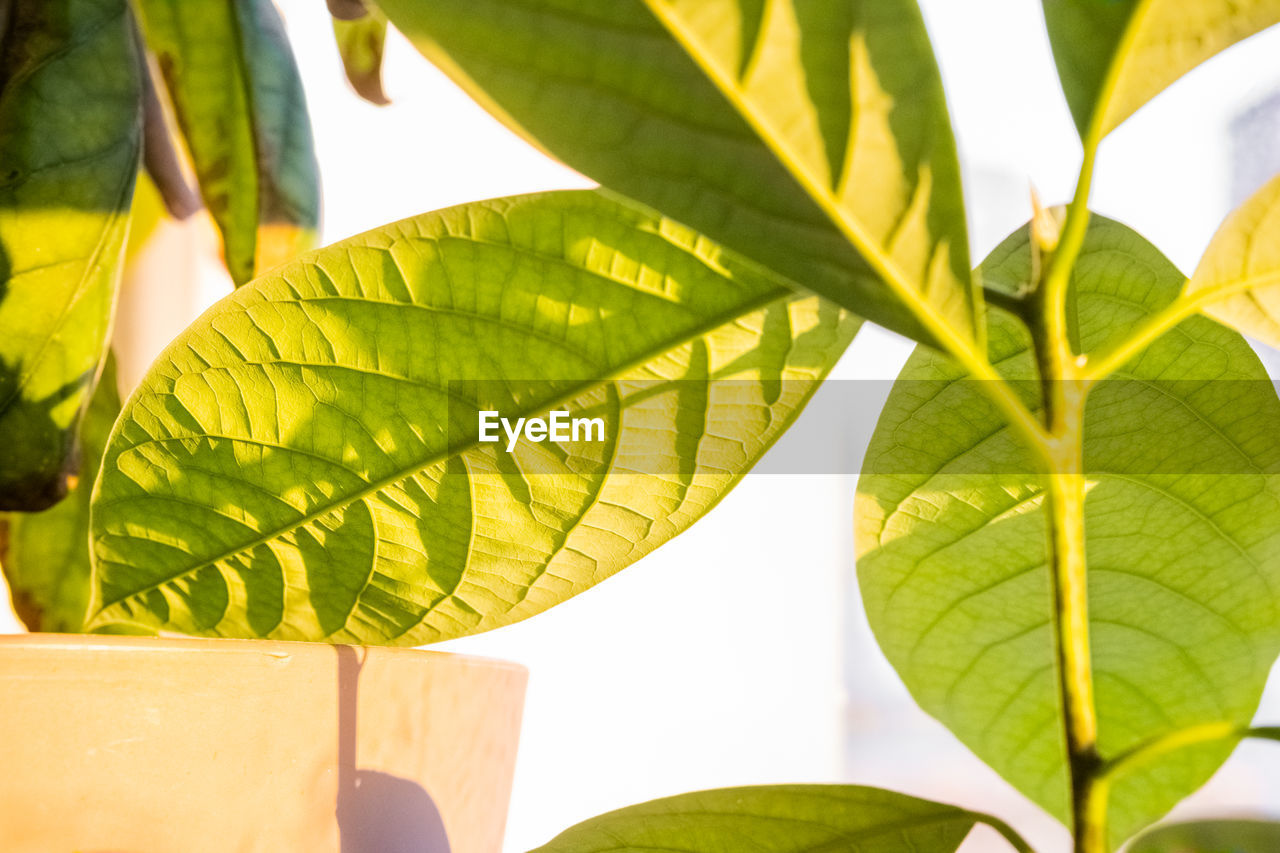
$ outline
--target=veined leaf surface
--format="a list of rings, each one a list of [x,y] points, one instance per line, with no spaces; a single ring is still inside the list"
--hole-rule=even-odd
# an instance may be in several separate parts
[[[319,219],[319,176],[301,80],[281,20],[270,0],[139,0],[135,3],[148,47],[155,54],[191,157],[205,202],[222,235],[227,266],[237,285],[313,246]]]
[[[1187,286],[1184,299],[1204,304],[1203,313],[1273,346],[1280,346],[1280,177],[1268,183],[1240,208],[1229,216],[1216,234]]]
[[[0,509],[37,510],[50,506],[66,492],[66,478],[74,471],[74,435],[105,352],[138,162],[141,130],[140,67],[124,0],[16,0],[9,9],[8,32],[0,48],[0,391]]]
[[[1280,399],[1243,337],[1204,318],[1192,316],[1093,391],[1086,413],[1084,443],[1088,483],[1085,509],[1092,647],[1101,753],[1109,757],[1154,736],[1202,722],[1249,723],[1280,645],[1280,449]],[[1067,815],[1067,776],[1054,661],[1042,476],[989,403],[951,363],[919,348],[902,373],[876,429],[857,499],[858,574],[867,612],[881,646],[921,706],[1023,792],[1062,819]],[[1118,223],[1095,217],[1075,271],[1078,323],[1084,351],[1111,344],[1176,297],[1185,279],[1152,245]],[[1182,750],[1117,780],[1111,798],[1112,841],[1118,843],[1203,783],[1231,750],[1227,744]],[[1025,330],[1006,318],[991,319],[992,361],[1013,380],[1035,378]],[[1025,229],[995,251],[983,268],[999,279],[1026,277],[1031,262]]]
[[[964,211],[955,148],[939,76],[915,0],[824,0],[820,2],[737,0],[444,0],[381,0],[380,7],[423,53],[514,129],[604,185],[637,199],[873,321],[923,341],[946,335],[972,339],[979,323],[968,264]]]
[[[74,633],[82,631],[89,602],[91,571],[89,553],[89,499],[109,433],[121,408],[114,360],[109,357],[80,426],[80,465],[77,483],[68,496],[51,508],[37,513],[11,513],[0,517],[0,563],[8,583],[15,612],[29,631]]]
[[[1064,92],[1082,138],[1099,140],[1184,74],[1226,48],[1280,21],[1279,0],[1043,0],[1044,12]]]
[[[720,249],[693,231],[598,193],[578,191],[477,203],[404,221],[322,250],[255,281],[212,309],[168,348],[126,407],[110,442],[94,497],[95,628],[118,623],[198,634],[414,645],[491,628],[540,612],[606,578],[688,527],[723,496],[788,425],[852,338],[861,321]],[[578,400],[607,420],[606,440],[505,446],[477,443],[476,407],[480,398],[513,420]]]
[[[993,820],[958,808],[879,789],[857,786],[791,785],[712,790],[661,799],[607,813],[573,827],[533,853],[648,853],[659,850],[675,853],[739,853],[744,850],[773,853],[897,853],[908,850],[917,853],[955,853],[975,824]]]

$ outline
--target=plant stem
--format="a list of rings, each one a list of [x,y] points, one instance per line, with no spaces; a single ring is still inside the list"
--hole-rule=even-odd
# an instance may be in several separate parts
[[[1042,303],[1037,314],[1042,323],[1032,329],[1045,406],[1045,424],[1049,433],[1051,466],[1045,475],[1055,659],[1068,760],[1075,853],[1106,853],[1107,781],[1098,774],[1102,763],[1097,750],[1097,720],[1090,649],[1084,507],[1086,494],[1083,453],[1084,424],[1083,420],[1088,384],[1079,378],[1065,323],[1057,321]],[[1054,297],[1066,300],[1065,288]],[[1042,299],[1053,291],[1039,290]]]
[[[1084,537],[1085,478],[1083,474],[1081,441],[1083,394],[1075,405],[1066,393],[1067,412],[1055,413],[1055,469],[1048,474],[1047,501],[1056,661],[1068,759],[1076,853],[1105,853],[1105,781],[1098,777],[1097,726],[1089,636],[1087,574]],[[1064,385],[1063,379],[1053,384]]]

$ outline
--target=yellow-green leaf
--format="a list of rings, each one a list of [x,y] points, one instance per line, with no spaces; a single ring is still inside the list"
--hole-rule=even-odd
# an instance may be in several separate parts
[[[1273,346],[1280,346],[1280,177],[1271,181],[1242,206],[1228,217],[1215,236],[1192,277],[1183,298],[1201,307],[1203,313]]]
[[[204,200],[222,235],[227,266],[237,285],[313,246],[319,219],[319,179],[303,89],[281,19],[270,0],[139,0],[135,3],[149,49],[155,54],[196,172]]]
[[[956,152],[941,83],[915,0],[639,0],[438,0],[382,0],[384,14],[427,56],[508,125],[605,186],[643,202],[862,316],[920,340],[975,339],[980,322],[969,270],[966,229]]]
[[[105,352],[139,157],[141,126],[140,64],[124,0],[15,0],[10,6],[7,33],[0,56],[0,509],[33,510],[48,507],[65,493],[66,477],[74,471],[74,436]]]
[[[1044,12],[1064,92],[1082,138],[1096,142],[1184,74],[1230,46],[1280,20],[1279,0],[1043,0]]]
[[[1249,724],[1280,646],[1280,398],[1261,364],[1241,335],[1202,317],[1190,317],[1092,390],[1084,418],[1085,512],[1092,659],[1101,756],[1110,759],[1150,739],[1203,723]],[[984,395],[952,362],[919,347],[895,385],[872,439],[856,502],[859,583],[872,628],[882,648],[919,704],[1022,792],[1065,821],[1069,815],[1066,755],[1055,662],[1042,474],[1032,457]],[[1123,225],[1094,216],[1074,272],[1075,318],[1085,352],[1111,345],[1177,298],[1184,277],[1156,248]],[[1209,743],[1164,755],[1114,780],[1108,804],[1113,845],[1155,819],[1208,779],[1230,752],[1232,743]],[[1039,388],[1025,327],[1000,314],[990,324],[991,360],[1034,403]],[[1032,268],[1028,231],[1023,228],[983,264],[984,276],[1011,285],[1028,280]]]
[[[382,66],[387,27],[386,17],[376,7],[370,7],[364,16],[353,20],[346,20],[335,17],[333,23],[335,36],[347,79],[358,95],[376,105],[387,105],[389,101],[384,92],[382,78]]]
[[[133,626],[198,634],[414,645],[496,627],[535,614],[598,583],[686,529],[726,493],[790,424],[859,328],[858,318],[803,293],[686,228],[597,192],[573,192],[475,203],[382,227],[294,261],[242,288],[203,316],[160,356],[122,414],[110,442],[92,504],[95,578],[92,627]],[[606,423],[602,438],[516,445],[479,442],[477,409],[497,410],[512,420],[562,407],[591,410]]]

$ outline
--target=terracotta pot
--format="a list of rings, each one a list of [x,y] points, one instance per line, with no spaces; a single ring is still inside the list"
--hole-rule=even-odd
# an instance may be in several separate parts
[[[434,652],[279,642],[46,635],[0,636],[0,849],[8,853],[234,853],[253,851],[326,853],[499,853],[508,806],[526,678],[524,668],[508,663]]]

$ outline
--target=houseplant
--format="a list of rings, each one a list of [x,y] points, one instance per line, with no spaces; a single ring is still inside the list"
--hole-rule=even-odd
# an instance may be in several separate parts
[[[194,216],[201,196],[222,233],[228,267],[238,281],[308,245],[319,216],[316,171],[300,82],[278,18],[270,3],[137,3],[137,29],[123,0],[20,0],[0,3],[0,406],[0,503],[0,554],[18,614],[33,631],[82,632],[88,599],[87,511],[94,472],[120,403],[106,346],[122,273],[160,215],[161,199],[175,218]],[[98,637],[45,633],[0,638],[0,718],[11,736],[0,747],[0,847],[8,851],[101,850],[414,850],[495,851],[500,849],[526,678],[521,667],[464,656],[391,649],[198,639]],[[143,146],[147,174],[133,194]],[[153,64],[144,67],[138,37],[144,36]]]
[[[93,575],[87,628],[412,645],[504,625],[549,607],[610,575],[688,527],[737,481],[791,421],[865,318],[921,342],[883,413],[858,492],[859,582],[879,641],[916,700],[1015,786],[1070,825],[1080,853],[1114,849],[1200,785],[1242,738],[1276,734],[1249,724],[1280,641],[1273,586],[1279,516],[1274,439],[1280,400],[1240,332],[1275,344],[1276,183],[1229,218],[1189,281],[1132,229],[1088,213],[1094,160],[1103,138],[1148,99],[1203,60],[1280,19],[1280,5],[1150,0],[1044,0],[1046,24],[1085,151],[1077,193],[1066,209],[1042,209],[971,274],[954,145],[928,41],[914,3],[576,2],[572,0],[382,1],[386,18],[505,122],[608,189],[481,202],[388,226],[269,270],[200,319],[158,360],[113,427],[92,499]],[[547,850],[768,848],[953,850],[977,821],[995,825],[1018,850],[1027,846],[997,819],[884,791],[850,787],[787,787],[699,793],[616,812],[566,832]],[[510,449],[480,441],[478,413],[530,419],[560,409],[604,419],[606,442],[529,440]]]

